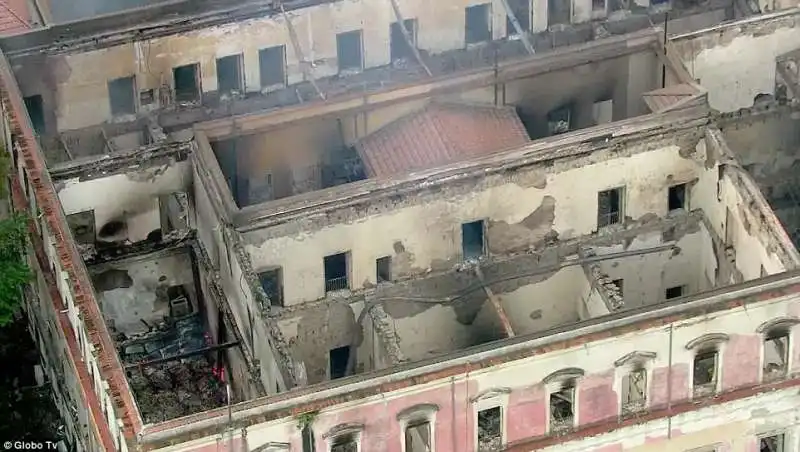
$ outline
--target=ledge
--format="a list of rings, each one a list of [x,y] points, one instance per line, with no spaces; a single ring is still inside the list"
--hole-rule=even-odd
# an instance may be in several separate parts
[[[414,418],[423,417],[427,417],[434,413],[438,412],[439,408],[437,404],[419,404],[407,408],[403,410],[397,414],[397,421],[405,420],[409,420]]]
[[[621,367],[629,363],[638,363],[646,361],[655,359],[657,355],[655,352],[645,351],[634,351],[618,359],[614,363],[615,367]]]
[[[352,433],[357,433],[361,432],[364,428],[364,424],[354,423],[346,423],[342,424],[339,424],[333,427],[326,432],[322,436],[323,439],[333,438],[342,435]]]
[[[544,384],[548,384],[565,380],[570,379],[583,377],[585,374],[585,370],[578,368],[566,368],[554,372],[545,377],[542,381]]]
[[[769,332],[774,329],[781,329],[783,328],[788,329],[797,325],[800,324],[800,318],[786,316],[788,317],[781,317],[767,321],[763,323],[758,327],[757,326],[756,332],[763,334]]]
[[[697,349],[709,346],[715,346],[720,343],[727,342],[729,339],[729,335],[724,333],[708,333],[692,340],[686,344],[685,349],[690,350]]]

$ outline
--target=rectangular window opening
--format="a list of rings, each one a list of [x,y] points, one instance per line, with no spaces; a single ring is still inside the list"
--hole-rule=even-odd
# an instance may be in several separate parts
[[[786,375],[788,368],[789,346],[789,335],[787,330],[782,330],[770,331],[766,336],[764,342],[764,356],[763,371],[764,379],[768,381],[781,378]]]
[[[491,4],[487,3],[478,5],[470,6],[465,9],[465,43],[470,44],[488,41],[491,39]]]
[[[109,98],[112,116],[117,116],[121,115],[134,114],[136,109],[136,98],[137,92],[135,88],[135,80],[133,76],[108,81]]]
[[[260,273],[259,277],[262,288],[270,301],[270,305],[276,307],[283,307],[284,305],[283,293],[282,272],[281,268],[276,268]]]
[[[191,64],[174,68],[173,72],[175,95],[176,102],[196,102],[200,100],[200,75],[199,64]]]
[[[405,429],[405,452],[431,452],[431,425],[429,421],[425,420],[417,420],[419,421],[410,422]]]
[[[621,294],[623,292],[624,284],[624,280],[620,278],[621,279],[616,279],[611,282],[618,288],[618,289]]]
[[[551,111],[547,114],[548,130],[549,135],[556,135],[568,132],[571,130],[571,121],[572,105],[568,105],[566,106],[560,107]]]
[[[324,258],[324,266],[325,288],[327,292],[349,289],[349,264],[348,253],[339,253]]]
[[[555,25],[568,25],[571,23],[572,7],[572,2],[561,0],[547,0],[548,2],[547,6],[548,22],[548,26],[551,27]]]
[[[333,439],[331,447],[331,452],[357,452],[358,450],[357,438],[355,434],[345,434],[336,437]]]
[[[286,69],[285,46],[281,45],[267,48],[259,50],[260,86],[263,88],[286,84]]]
[[[712,394],[716,391],[717,375],[717,366],[718,354],[717,350],[706,350],[695,355],[693,365],[693,387],[695,396],[703,396]]]
[[[671,287],[666,289],[665,294],[665,298],[668,300],[680,297],[684,295],[684,290],[685,286],[674,286],[676,287]]]
[[[524,33],[530,31],[531,13],[531,0],[508,0],[508,4],[513,14],[517,20]],[[507,35],[510,36],[517,35],[517,32],[512,22],[510,17],[507,17]]]
[[[350,356],[350,346],[344,346],[330,350],[329,355],[329,363],[330,379],[336,379],[345,377],[347,373],[347,367]]]
[[[759,440],[759,452],[785,452],[785,436],[786,435],[782,434],[775,435],[766,437],[761,437]]]
[[[592,0],[592,7],[593,11],[605,11],[606,9],[606,0]]]
[[[559,391],[552,392],[549,397],[550,421],[551,432],[561,432],[571,429],[574,425],[574,397],[575,389],[574,382],[566,382]]]
[[[32,95],[34,96],[25,97],[24,102],[34,130],[38,135],[43,135],[45,131],[45,116],[43,103],[43,99],[41,95]]]
[[[353,31],[336,34],[337,46],[337,55],[339,72],[352,71],[359,71],[363,69],[362,30],[356,30]]]
[[[72,214],[66,216],[67,222],[75,239],[79,244],[94,245],[96,241],[95,229],[96,227],[95,218],[95,214],[93,210],[89,210]]]
[[[389,282],[392,280],[391,271],[391,256],[387,256],[376,259],[376,280],[378,283],[385,282]]]
[[[622,408],[623,414],[635,412],[644,409],[646,403],[647,385],[647,374],[645,368],[639,368],[632,371],[623,377],[622,386]]]
[[[395,61],[403,59],[409,59],[413,57],[413,50],[406,40],[401,30],[399,22],[393,22],[390,27],[390,48],[391,60]],[[412,44],[416,46],[416,33],[417,21],[414,19],[405,19],[403,24],[409,35]]]
[[[623,216],[623,188],[617,188],[604,191],[598,193],[598,227],[600,228],[620,223]]]
[[[483,219],[478,221],[462,224],[462,254],[465,260],[478,258],[484,256],[485,252],[484,231],[484,223]]]
[[[478,452],[493,452],[501,449],[502,443],[502,410],[499,406],[479,411],[477,415],[477,430]]]
[[[686,208],[686,184],[680,184],[669,187],[668,192],[668,210],[672,211]]]
[[[230,95],[243,93],[244,78],[243,77],[243,56],[240,54],[222,57],[216,60],[218,91],[221,95]]]

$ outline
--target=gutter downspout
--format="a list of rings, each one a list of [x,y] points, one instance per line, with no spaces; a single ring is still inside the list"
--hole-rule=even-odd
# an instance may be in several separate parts
[[[670,322],[669,335],[668,369],[667,378],[668,376],[667,389],[667,395],[668,399],[667,406],[668,414],[667,418],[668,426],[667,439],[672,439],[672,428],[671,430],[673,414],[671,414],[672,402],[672,394],[673,350],[674,324]]]

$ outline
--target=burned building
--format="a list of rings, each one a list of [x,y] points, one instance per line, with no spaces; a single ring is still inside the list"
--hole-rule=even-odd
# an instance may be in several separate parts
[[[142,7],[61,24],[43,1],[24,31],[0,39],[3,122],[15,209],[31,212],[29,264],[37,276],[24,290],[26,311],[73,450],[257,451],[449,451],[796,450],[800,436],[796,423],[800,325],[797,161],[799,11],[779,2],[703,1],[518,1],[470,2],[258,1],[189,0]]]

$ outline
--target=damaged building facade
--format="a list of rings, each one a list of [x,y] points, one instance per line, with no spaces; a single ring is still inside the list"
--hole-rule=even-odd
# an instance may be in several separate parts
[[[245,2],[175,2],[40,28],[0,39],[4,138],[11,163],[14,208],[30,212],[30,264],[37,277],[25,288],[26,310],[71,448],[81,450],[368,452],[555,451],[791,451],[800,448],[800,345],[800,189],[794,172],[800,143],[800,9],[753,15],[790,6],[789,2],[532,0],[416,2],[410,0]]]

